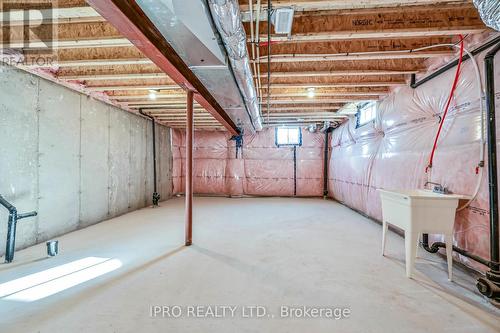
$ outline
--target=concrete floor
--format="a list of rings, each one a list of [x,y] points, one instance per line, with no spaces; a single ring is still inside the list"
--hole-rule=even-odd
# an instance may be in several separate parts
[[[380,255],[381,227],[340,204],[319,199],[253,198],[238,199],[220,198],[195,198],[194,246],[183,248],[183,198],[178,198],[162,203],[160,208],[146,208],[58,238],[60,245],[60,256],[46,259],[44,243],[16,253],[15,264],[0,265],[0,295],[3,283],[81,259],[91,257],[118,259],[122,266],[107,273],[47,297],[34,301],[13,300],[10,296],[0,298],[0,332],[305,332],[476,332],[500,332],[500,312],[491,307],[475,290],[473,278],[455,266],[453,283],[447,281],[445,261],[438,256],[419,251],[416,279],[406,279],[404,269],[404,243],[402,238],[391,232],[388,239],[387,258]],[[327,318],[280,318],[281,305],[349,308],[350,317],[338,320]],[[234,315],[221,318],[187,318],[187,307],[195,305],[239,306]],[[182,306],[182,317],[151,316],[151,306]],[[252,305],[265,307],[267,314],[260,318],[246,318],[241,311],[248,315]],[[57,287],[57,278],[52,285]]]

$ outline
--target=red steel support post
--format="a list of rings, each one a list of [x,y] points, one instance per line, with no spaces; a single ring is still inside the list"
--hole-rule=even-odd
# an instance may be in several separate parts
[[[192,243],[192,217],[193,195],[193,134],[194,130],[193,111],[193,91],[189,90],[187,93],[187,109],[186,132],[186,151],[185,192],[186,203],[185,220],[185,245],[189,247]]]

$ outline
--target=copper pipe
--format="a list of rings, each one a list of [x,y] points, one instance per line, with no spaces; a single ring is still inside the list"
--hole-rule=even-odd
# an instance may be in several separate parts
[[[192,216],[193,194],[193,134],[194,130],[193,111],[193,91],[187,91],[187,104],[186,127],[186,155],[185,196],[186,200],[185,223],[185,245],[189,247],[192,243]]]

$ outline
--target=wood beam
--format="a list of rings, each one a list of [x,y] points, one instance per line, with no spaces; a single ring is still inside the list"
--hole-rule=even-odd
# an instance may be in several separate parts
[[[149,79],[163,79],[169,77],[164,73],[126,73],[124,74],[92,74],[70,75],[59,75],[58,77],[65,80],[88,81],[115,80],[126,80]]]
[[[387,52],[371,52],[360,54],[299,54],[277,55],[271,55],[270,61],[273,63],[296,62],[311,62],[334,61],[352,61],[375,60],[404,59],[432,58],[450,56],[455,53],[452,51],[428,51],[412,52],[408,51],[404,52],[394,51],[389,51]],[[259,59],[253,61],[258,62],[260,65],[267,66],[267,57],[262,57]]]
[[[22,26],[24,25],[37,26],[41,24],[55,24],[78,23],[101,22],[105,20],[91,7],[87,6],[81,7],[33,9],[16,10],[16,9],[0,12],[0,25],[5,26]]]
[[[37,48],[49,46],[55,49],[78,48],[103,47],[110,47],[132,46],[131,42],[117,31],[109,22],[93,22],[91,23],[75,23],[51,25],[52,24],[42,25],[36,29],[25,29],[25,26],[15,26],[0,30],[1,48]]]
[[[138,102],[150,100],[148,94],[145,94],[141,95],[120,95],[118,96],[108,95],[110,99],[114,100],[121,103],[132,103],[136,101]],[[156,97],[156,101],[165,99],[166,100],[177,99],[182,98],[186,96],[185,94],[157,94]]]
[[[289,103],[298,104],[315,104],[342,103],[346,103],[354,101],[375,100],[374,98],[370,97],[365,98],[355,97],[347,98],[325,99],[318,98],[298,99],[294,98],[280,99],[274,99],[271,94],[271,99],[269,99],[271,104],[291,104]],[[267,105],[267,99],[264,99],[265,100],[259,104],[263,105]]]
[[[97,86],[87,87],[86,90],[91,91],[123,91],[144,90],[175,90],[179,89],[179,85],[161,85],[139,86],[121,86],[117,85],[115,86]]]
[[[319,93],[315,92],[315,97],[329,97],[344,96],[345,98],[358,97],[363,96],[363,98],[377,98],[380,96],[386,95],[387,93],[378,92],[366,93],[362,92],[356,93],[357,92],[345,93],[340,92],[338,93]],[[303,97],[303,98],[307,97],[307,92],[295,93],[275,93],[271,91],[271,97],[273,98],[286,97],[290,98],[299,97]]]
[[[357,9],[366,9],[381,8],[398,7],[398,9],[404,6],[416,6],[429,5],[429,7],[439,4],[456,4],[460,5],[465,4],[469,4],[470,2],[466,0],[401,0],[397,1],[389,0],[360,0],[356,1],[348,0],[324,1],[298,0],[292,1],[274,0],[272,3],[274,9],[282,7],[293,7],[297,15],[305,14],[306,16],[309,12],[316,11],[344,10]],[[250,22],[250,10],[248,1],[240,1],[240,5],[241,17],[243,22]],[[259,20],[262,21],[267,21],[267,4],[261,4]],[[256,14],[257,7],[254,2],[254,10],[253,17],[255,21],[257,19]]]
[[[186,107],[185,101],[181,101],[183,102],[171,103],[167,103],[159,105],[155,104],[132,104],[126,105],[130,108],[134,108],[132,109],[139,108],[158,107],[163,107],[167,108],[172,107]],[[195,106],[199,108],[200,106],[199,104],[195,104]]]
[[[442,36],[485,32],[487,28],[481,20],[475,7],[470,3],[466,5],[454,6],[435,6],[401,7],[397,10],[387,9],[382,8],[376,11],[368,10],[319,12],[315,15],[295,16],[291,36],[272,36],[271,41],[289,42],[366,39],[397,38],[403,38],[429,36]],[[261,22],[260,31],[265,32],[267,28],[267,22]],[[267,35],[260,35],[260,41],[267,41]]]
[[[42,41],[31,41],[27,42],[21,41],[16,41],[5,43],[0,43],[0,48],[5,49],[9,48],[14,49],[22,49],[26,48],[39,49],[48,47],[54,49],[70,49],[89,48],[112,47],[121,47],[130,46],[131,44],[127,39],[123,38],[109,38],[107,39],[81,39],[59,40],[50,41],[46,40]]]
[[[419,58],[417,59],[384,59],[356,60],[334,61],[324,61],[284,62],[275,62],[271,63],[271,72],[294,72],[339,71],[364,70],[421,70],[427,68],[425,58]],[[261,72],[267,73],[267,61],[260,64],[260,68]]]
[[[326,32],[299,34],[295,34],[290,37],[282,36],[271,36],[271,43],[276,42],[286,43],[299,42],[319,42],[335,40],[369,39],[378,39],[409,38],[426,36],[426,37],[455,35],[464,34],[462,35],[480,33],[485,31],[486,27],[466,26],[462,27],[443,29],[424,28],[406,29],[393,29],[366,31]],[[260,35],[261,42],[267,42],[267,35]]]
[[[129,59],[99,59],[65,60],[57,60],[57,59],[53,62],[48,62],[42,65],[36,64],[30,64],[28,67],[48,68],[55,67],[89,67],[104,66],[127,65],[141,65],[146,64],[148,65],[153,63],[150,59],[144,58],[133,58]]]
[[[336,106],[328,106],[330,107],[322,106],[318,106],[314,107],[310,106],[306,106],[298,107],[294,106],[292,107],[272,107],[271,106],[270,111],[304,111],[308,110],[320,112],[325,111],[334,111],[340,109],[340,107]]]
[[[395,39],[375,39],[371,40],[359,39],[348,40],[314,41],[314,43],[272,43],[272,55],[289,54],[351,54],[373,52],[403,51],[416,50],[420,48],[438,44],[443,44],[456,43],[459,37],[453,36],[441,36],[439,37],[405,38]],[[260,47],[260,56],[267,56],[267,49],[264,42],[264,47]],[[434,51],[445,50],[449,50],[449,46],[432,49]]]
[[[374,76],[383,75],[404,75],[415,74],[419,72],[418,70],[358,70],[355,69],[351,70],[341,70],[337,71],[333,70],[332,71],[302,72],[271,72],[271,78],[302,77],[307,77],[330,76],[369,76],[376,75]]]
[[[315,94],[330,94],[335,96],[356,95],[380,95],[387,94],[391,91],[385,87],[329,87],[327,88],[319,88],[315,90]],[[271,87],[271,94],[306,94],[307,90],[303,88],[293,88],[289,89],[285,88],[275,88]]]
[[[292,88],[306,88],[310,87],[317,88],[345,87],[386,87],[395,86],[406,85],[406,81],[395,81],[393,82],[388,81],[384,82],[361,82],[331,83],[320,84],[316,83],[299,83],[301,84],[293,83],[289,83],[271,84],[271,88],[285,88],[283,89]]]

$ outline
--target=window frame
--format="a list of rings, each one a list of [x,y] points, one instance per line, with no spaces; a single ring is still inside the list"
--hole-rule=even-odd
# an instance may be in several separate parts
[[[362,104],[358,105],[358,110],[356,114],[356,128],[358,128],[366,125],[375,121],[377,116],[377,104],[374,100],[373,102],[369,102]],[[361,116],[362,112],[366,112],[369,108],[373,108],[373,118],[364,122],[361,122]]]
[[[275,127],[275,145],[278,147],[287,147],[302,146],[302,130],[300,126],[278,126],[280,127]],[[282,144],[278,143],[278,130],[281,129],[297,129],[298,131],[299,136],[298,137],[299,142],[297,143],[292,143]]]

